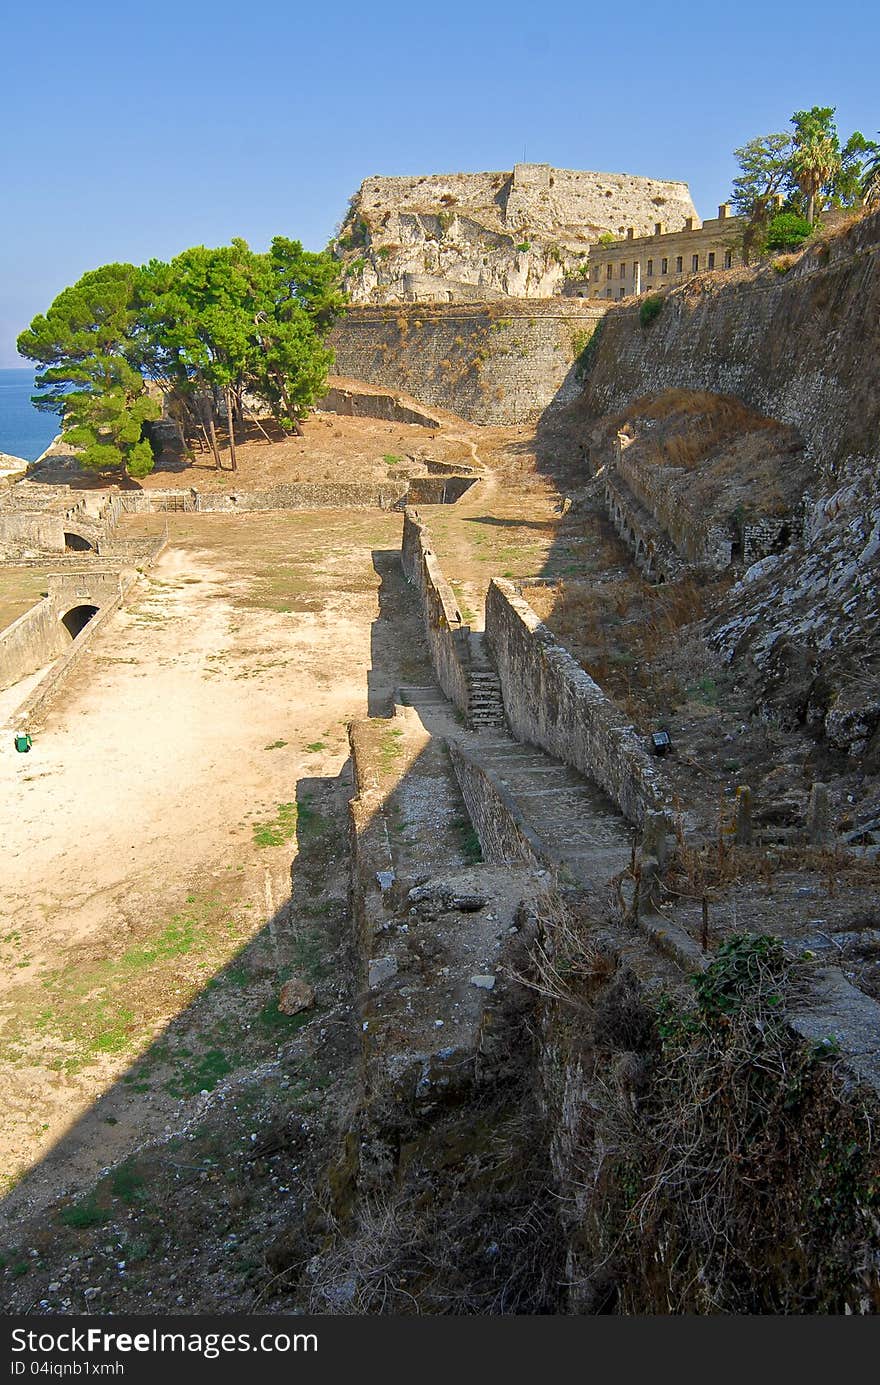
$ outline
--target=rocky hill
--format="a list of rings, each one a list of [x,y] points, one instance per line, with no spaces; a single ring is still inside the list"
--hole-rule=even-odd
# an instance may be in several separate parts
[[[335,245],[346,266],[349,290],[355,303],[407,301],[457,301],[506,297],[547,298],[559,293],[566,276],[575,275],[587,257],[589,244],[604,233],[623,234],[632,226],[636,235],[651,233],[659,222],[668,230],[680,229],[695,211],[687,183],[618,174],[558,169],[545,164],[517,164],[512,171],[367,178],[356,193]]]

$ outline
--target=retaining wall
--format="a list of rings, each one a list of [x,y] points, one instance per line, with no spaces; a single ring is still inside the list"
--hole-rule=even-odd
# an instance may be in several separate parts
[[[18,730],[33,730],[43,719],[56,692],[86,652],[98,632],[111,618],[121,605],[122,597],[121,591],[115,599],[104,605],[70,644],[65,654],[59,658],[31,694],[17,709],[9,721]]]
[[[277,510],[368,509],[399,510],[412,500],[428,504],[454,503],[473,483],[474,477],[466,474],[416,477],[380,484],[358,483],[291,483],[260,491],[198,491],[190,489],[125,492],[121,496],[123,510],[135,513],[194,512],[213,513],[260,512]]]
[[[338,373],[409,394],[427,406],[446,409],[474,423],[504,425],[535,419],[550,403],[576,399],[581,389],[574,363],[606,310],[606,306],[568,299],[537,300],[507,299],[498,304],[398,305],[391,307],[351,307],[330,334]]]
[[[485,637],[493,655],[501,682],[506,716],[515,738],[544,749],[601,785],[629,820],[644,827],[652,814],[660,814],[671,831],[672,807],[668,789],[635,728],[554,636],[509,582],[494,578],[487,593]]]
[[[58,657],[70,643],[69,636],[61,623],[60,615],[53,601],[45,597],[22,615],[0,634],[0,690],[10,687]]]
[[[339,386],[329,388],[327,394],[315,405],[315,409],[350,417],[368,417],[390,421],[415,424],[429,428],[441,428],[441,422],[433,415],[411,408],[391,393],[381,392],[356,391]]]
[[[415,510],[406,509],[405,514],[402,547],[403,572],[419,593],[428,643],[434,669],[444,693],[463,714],[467,713],[469,700],[468,681],[470,627],[463,622],[458,611],[454,595],[430,546],[426,531]]]
[[[640,324],[638,305],[615,306],[608,312],[578,412],[590,420],[625,409],[632,400],[671,388],[734,394],[762,414],[795,425],[807,443],[806,456],[823,468],[836,469],[847,456],[874,456],[880,427],[880,353],[876,349],[880,302],[880,215],[879,211],[825,242],[820,238],[790,271],[780,275],[770,264],[732,279],[708,273],[667,294],[661,314],[646,328]]]
[[[134,570],[68,572],[47,575],[48,595],[0,635],[0,688],[11,686],[53,659],[54,663],[37,686],[9,718],[7,724],[19,729],[33,728],[45,713],[54,695],[88,648],[97,633],[120,607],[136,576]],[[71,643],[62,622],[62,616],[77,605],[96,605],[98,610]],[[153,544],[148,561],[154,562],[167,542],[166,534]]]

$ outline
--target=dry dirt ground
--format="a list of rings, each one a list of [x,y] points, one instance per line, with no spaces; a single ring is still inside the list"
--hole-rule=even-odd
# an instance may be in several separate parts
[[[156,489],[193,486],[200,490],[225,489],[233,482],[241,490],[295,482],[383,482],[425,472],[424,458],[452,463],[470,461],[469,449],[453,416],[444,417],[444,426],[433,430],[420,425],[315,413],[302,424],[302,436],[288,436],[269,421],[262,420],[265,431],[250,421],[237,441],[237,470],[232,472],[225,428],[218,431],[222,468],[218,471],[211,453],[195,444],[191,457],[162,454],[152,473],[140,482],[127,482],[125,489]],[[71,463],[70,449],[60,449],[28,474],[40,483],[66,482],[77,488],[93,488],[118,483],[118,475],[88,475]]]
[[[346,721],[388,700],[395,683],[416,670],[377,622],[382,552],[399,547],[400,515],[325,512],[319,515],[174,516],[168,548],[65,686],[27,757],[0,746],[4,863],[0,888],[0,1099],[5,1115],[0,1141],[6,1187],[20,1186],[3,1207],[7,1218],[60,1188],[82,1186],[131,1145],[175,1121],[187,1100],[243,1066],[253,1067],[302,1021],[277,1015],[277,990],[286,975],[321,971],[322,933],[344,911],[347,886],[344,827],[332,789],[347,762]],[[290,915],[291,857],[305,843],[324,864],[303,916]],[[132,535],[156,519],[126,519]]]

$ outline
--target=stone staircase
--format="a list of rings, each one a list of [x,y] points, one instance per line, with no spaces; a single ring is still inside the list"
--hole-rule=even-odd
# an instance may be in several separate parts
[[[498,781],[515,802],[524,819],[547,849],[547,859],[557,859],[576,882],[592,886],[609,879],[630,864],[632,834],[617,808],[599,787],[547,753],[507,737],[490,739],[484,735],[467,744],[472,756]]]
[[[608,796],[594,783],[541,750],[516,741],[503,729],[464,730],[453,708],[438,687],[400,687],[397,698],[404,705],[415,708],[422,723],[432,736],[457,740],[491,777],[505,790],[543,847],[546,864],[560,866],[573,880],[588,887],[603,889],[606,881],[627,867],[631,857],[632,831]]]
[[[471,630],[469,637],[470,662],[468,672],[468,724],[471,730],[498,729],[506,727],[501,685],[488,654],[482,632]]]

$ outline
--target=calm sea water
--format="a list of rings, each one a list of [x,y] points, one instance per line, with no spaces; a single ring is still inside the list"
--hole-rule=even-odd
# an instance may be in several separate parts
[[[34,373],[30,368],[18,369],[0,369],[0,451],[32,461],[39,457],[60,430],[60,419],[57,415],[38,412],[31,403],[30,398],[34,391]]]

